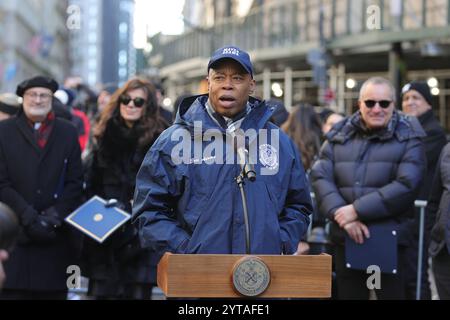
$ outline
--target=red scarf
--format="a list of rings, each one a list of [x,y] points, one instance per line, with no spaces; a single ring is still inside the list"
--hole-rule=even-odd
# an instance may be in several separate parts
[[[32,127],[36,141],[40,148],[44,149],[46,145],[51,132],[52,131],[54,122],[55,116],[53,112],[49,112],[49,113],[44,121],[43,121],[38,129],[34,129],[35,125],[32,121],[28,120],[29,125]]]

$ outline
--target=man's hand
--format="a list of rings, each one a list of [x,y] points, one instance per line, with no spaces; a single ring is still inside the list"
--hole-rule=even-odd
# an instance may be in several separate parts
[[[3,250],[0,250],[0,289],[1,289],[6,278],[5,272],[4,271],[2,262],[7,260],[8,259],[8,255],[7,251]]]
[[[298,249],[297,250],[293,255],[305,255],[309,253],[310,247],[308,243],[303,241],[300,241],[298,245]]]
[[[358,219],[358,216],[356,211],[353,205],[352,204],[340,208],[335,212],[334,217],[335,221],[336,221],[342,229],[345,225]]]
[[[349,237],[358,244],[363,244],[365,239],[363,238],[369,238],[370,234],[369,230],[366,225],[359,221],[354,221],[349,223],[344,226],[344,230],[348,233]]]

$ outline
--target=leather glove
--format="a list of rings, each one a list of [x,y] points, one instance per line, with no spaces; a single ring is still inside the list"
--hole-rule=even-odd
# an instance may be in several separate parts
[[[26,232],[29,237],[33,240],[39,243],[47,243],[51,242],[56,239],[57,234],[57,230],[61,225],[61,221],[55,209],[48,209],[39,214],[35,219],[30,225],[26,227]]]
[[[42,216],[38,216],[25,230],[30,239],[39,243],[47,243],[51,242],[56,239],[56,233],[55,222],[54,218],[50,217]]]
[[[62,221],[58,213],[54,207],[50,207],[45,210],[41,212],[41,216],[44,217],[44,221],[45,221],[50,224],[56,229],[62,226]]]

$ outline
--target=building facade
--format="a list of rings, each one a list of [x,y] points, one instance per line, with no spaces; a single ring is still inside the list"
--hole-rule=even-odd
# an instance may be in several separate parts
[[[363,81],[373,74],[390,78],[399,89],[405,81],[433,79],[435,99],[434,104],[435,112],[444,126],[450,130],[450,113],[445,108],[450,101],[450,10],[449,0],[429,0],[425,1],[409,0],[262,0],[253,1],[246,16],[238,16],[236,10],[239,1],[231,1],[231,16],[218,22],[216,13],[204,10],[206,17],[198,14],[200,28],[187,28],[185,33],[158,46],[152,53],[160,57],[153,66],[159,68],[168,93],[174,96],[186,91],[195,93],[203,90],[208,58],[214,49],[229,44],[234,44],[248,50],[254,62],[259,97],[267,99],[273,97],[278,90],[277,97],[283,99],[288,109],[301,102],[331,106],[341,112],[350,113],[355,110],[358,91]],[[207,9],[210,0],[199,1]],[[190,12],[192,20],[194,10],[188,7],[185,12]],[[204,21],[216,21],[211,25]]]
[[[71,75],[79,76],[87,83],[92,86],[101,80],[102,47],[101,49],[102,32],[102,1],[98,0],[70,0],[70,7],[71,21],[69,22],[70,36],[71,58],[72,62]]]
[[[68,31],[66,27],[66,12],[69,1],[63,0],[47,0],[43,1],[23,0],[11,0],[7,1],[0,1],[0,55],[0,92],[14,92],[17,85],[20,81],[38,74],[43,74],[51,76],[61,82],[70,72],[69,47]]]
[[[79,12],[79,25],[70,31],[71,39],[72,75],[81,77],[87,83],[92,86],[102,83],[113,83],[121,85],[130,77],[136,74],[136,54],[133,44],[133,24],[134,0],[70,0],[74,12]]]

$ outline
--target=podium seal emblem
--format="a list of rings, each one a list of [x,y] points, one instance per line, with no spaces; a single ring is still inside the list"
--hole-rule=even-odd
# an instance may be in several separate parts
[[[233,283],[235,290],[244,296],[252,297],[260,295],[265,292],[268,287],[270,283],[270,271],[268,267],[264,262],[264,261],[257,257],[249,256],[241,259],[237,262],[233,269]]]

